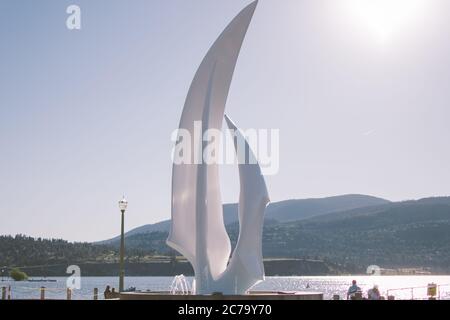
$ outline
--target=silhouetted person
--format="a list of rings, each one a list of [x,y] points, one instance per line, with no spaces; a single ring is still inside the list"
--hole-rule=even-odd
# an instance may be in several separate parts
[[[357,284],[356,280],[353,280],[352,282],[352,286],[349,287],[347,294],[347,300],[351,299],[352,300],[356,300],[356,299],[358,295],[361,296],[362,292],[361,288],[357,286]]]
[[[381,295],[379,289],[377,285],[376,284],[373,288],[368,291],[368,299],[371,300],[379,300],[381,299]]]
[[[104,293],[104,298],[106,299],[110,299],[111,297],[111,292],[110,287],[111,286],[107,285],[105,290]]]

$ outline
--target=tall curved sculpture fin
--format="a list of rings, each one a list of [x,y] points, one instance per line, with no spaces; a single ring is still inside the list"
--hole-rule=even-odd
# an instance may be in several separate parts
[[[200,137],[195,136],[196,124],[203,120],[202,133],[207,129],[215,129],[220,130],[222,126],[225,107],[235,67],[244,38],[258,2],[254,1],[240,12],[236,17],[226,28],[213,45],[203,60],[194,78],[188,93],[181,119],[179,128],[184,131],[190,132],[191,136],[190,146],[198,146],[193,150],[190,163],[182,164],[174,164],[172,176],[172,222],[167,244],[185,256],[193,266],[196,276],[196,285],[197,293],[207,293],[212,285],[226,270],[231,251],[230,241],[224,225],[222,203],[220,195],[219,175],[217,165],[211,165],[199,164],[198,155],[202,155],[203,145]],[[181,143],[185,136],[179,135],[177,142]]]
[[[238,212],[239,210],[239,238],[227,271],[232,279],[225,280],[234,284],[231,293],[238,294],[243,294],[261,280],[264,280],[264,269],[262,251],[262,234],[263,230],[265,209],[270,201],[264,177],[261,172],[261,169],[248,143],[240,131],[228,116],[224,115],[229,128],[234,134],[234,144],[238,159],[241,159],[239,163],[240,191]]]

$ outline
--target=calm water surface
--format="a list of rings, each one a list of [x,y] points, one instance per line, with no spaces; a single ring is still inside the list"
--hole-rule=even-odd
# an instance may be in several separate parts
[[[366,295],[368,290],[377,283],[382,294],[386,295],[387,291],[398,299],[426,299],[427,288],[422,288],[399,290],[393,290],[414,287],[426,287],[430,282],[440,285],[439,295],[441,299],[450,299],[450,276],[337,276],[335,277],[267,277],[265,281],[257,285],[253,290],[296,291],[305,291],[324,292],[324,299],[331,299],[335,293],[345,298],[346,292],[353,279],[357,280],[359,285]],[[11,299],[39,299],[41,286],[46,287],[46,299],[66,299],[66,277],[53,277],[57,282],[28,282],[0,281],[0,286],[11,286]],[[118,277],[81,277],[81,289],[73,291],[72,299],[93,299],[94,288],[99,288],[99,299],[103,299],[103,292],[106,286],[118,287]],[[169,291],[173,277],[125,277],[125,287],[134,287],[138,290]],[[188,282],[192,283],[192,278],[188,278]]]

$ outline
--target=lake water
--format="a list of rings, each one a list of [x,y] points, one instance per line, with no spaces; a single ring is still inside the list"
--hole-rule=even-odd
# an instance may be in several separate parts
[[[398,299],[425,299],[427,292],[426,286],[430,283],[435,283],[439,285],[439,298],[450,300],[450,276],[332,276],[330,277],[267,277],[265,281],[252,288],[256,290],[292,291],[305,291],[324,292],[324,299],[331,299],[335,293],[344,298],[347,290],[353,279],[357,280],[359,285],[363,290],[365,294],[374,284],[378,285],[383,295],[389,294],[394,296]],[[53,277],[57,282],[28,282],[0,281],[0,287],[11,285],[11,299],[39,299],[41,286],[46,287],[46,299],[66,299],[66,277]],[[72,299],[93,300],[94,287],[99,289],[99,299],[103,299],[103,292],[106,286],[118,287],[118,277],[81,277],[81,289],[73,290]],[[134,287],[138,290],[169,291],[173,277],[125,277],[125,288]],[[416,289],[393,290],[414,287]],[[193,278],[188,278],[190,284]]]

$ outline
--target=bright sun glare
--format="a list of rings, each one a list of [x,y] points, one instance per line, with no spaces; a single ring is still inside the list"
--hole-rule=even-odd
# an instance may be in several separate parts
[[[345,5],[352,15],[359,20],[359,22],[366,24],[368,28],[378,36],[380,41],[384,42],[388,40],[396,33],[410,25],[420,17],[421,13],[426,7],[430,0],[344,0]]]

